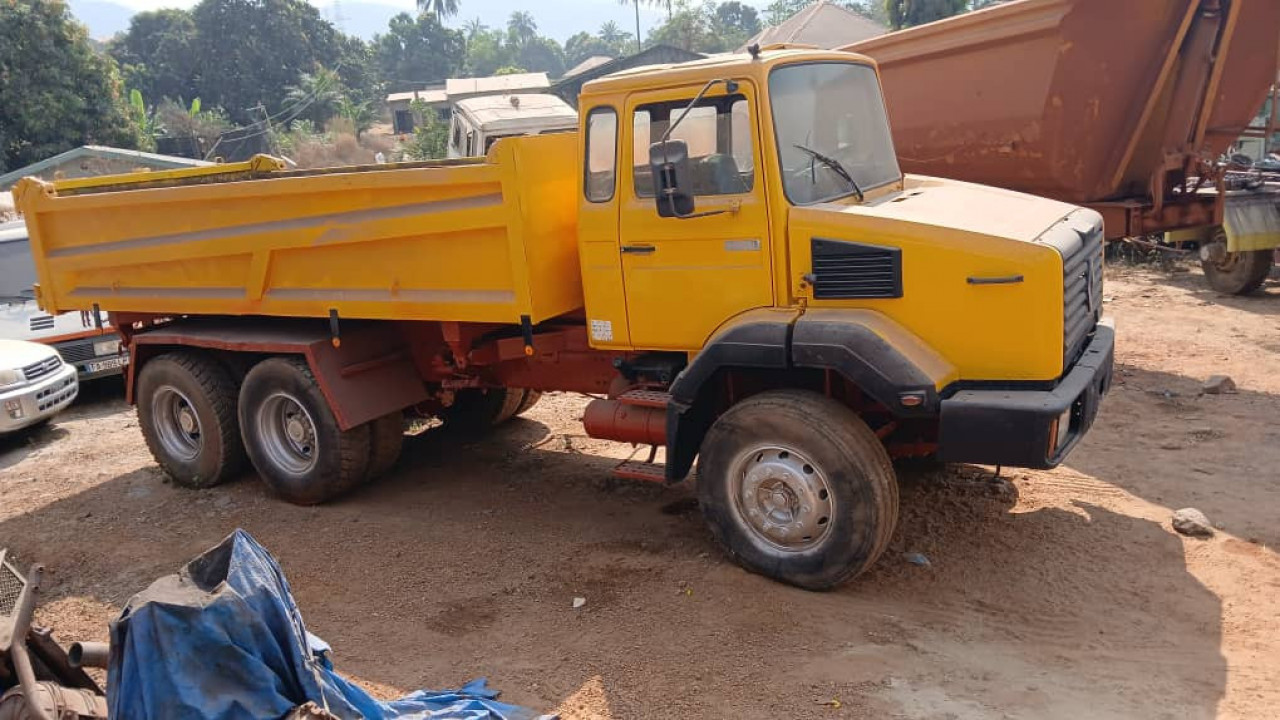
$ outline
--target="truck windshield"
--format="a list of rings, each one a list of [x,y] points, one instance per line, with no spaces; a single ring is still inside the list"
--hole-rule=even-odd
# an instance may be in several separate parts
[[[769,81],[772,111],[786,195],[793,204],[809,204],[851,195],[860,196],[860,192],[900,180],[901,174],[894,151],[885,109],[876,75],[871,66],[841,62],[820,62],[782,66],[772,72]]]

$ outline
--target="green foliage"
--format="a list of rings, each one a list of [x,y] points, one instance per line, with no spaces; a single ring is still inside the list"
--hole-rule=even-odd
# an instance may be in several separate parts
[[[150,152],[154,151],[156,147],[155,142],[156,138],[164,134],[164,129],[159,120],[154,107],[148,108],[140,91],[135,88],[130,90],[128,96],[129,118],[134,127],[136,136],[138,149]]]
[[[448,123],[440,120],[434,110],[418,99],[410,103],[410,108],[419,121],[415,128],[413,139],[404,145],[404,152],[409,159],[418,160],[438,159],[447,157],[447,147],[449,128]]]
[[[460,4],[458,0],[417,0],[417,7],[423,13],[432,15],[439,20],[443,20],[456,16],[460,9]]]
[[[260,119],[261,113],[254,109],[260,105],[273,113],[289,107],[284,97],[284,89],[297,83],[303,73],[314,72],[318,66],[333,67],[338,63],[340,52],[337,33],[312,5],[304,0],[203,0],[191,10],[197,33],[193,45],[200,69],[195,95],[224,108],[234,120],[242,123]]]
[[[101,144],[134,148],[137,144],[114,60],[93,51],[84,28],[73,20],[62,0],[0,0],[0,172],[14,169],[84,144]]]
[[[676,5],[669,19],[650,34],[650,44],[665,44],[696,52],[710,53],[732,51],[760,30],[759,15],[754,8],[736,0],[717,4],[709,1],[697,6],[691,5],[684,0],[680,0]]]
[[[375,36],[372,45],[373,64],[378,75],[389,88],[415,87],[425,82],[437,82],[459,75],[466,57],[466,39],[461,31],[445,28],[433,14],[424,13],[415,18],[406,13],[400,13],[390,20],[387,34]]]
[[[108,51],[120,65],[126,85],[138,89],[145,97],[158,99],[190,96],[197,91],[195,87],[198,63],[191,47],[197,31],[191,13],[185,10],[170,8],[138,13],[132,17],[128,30],[108,42]]]
[[[338,111],[339,103],[344,97],[341,80],[336,72],[320,66],[315,72],[303,72],[296,84],[286,87],[285,98],[286,106],[298,109],[290,113],[295,117],[303,118],[322,123],[335,115]]]
[[[969,9],[969,0],[884,0],[891,27],[896,30],[932,22],[965,12]]]
[[[163,128],[165,137],[194,137],[204,141],[206,147],[211,146],[220,134],[230,129],[231,125],[221,108],[203,109],[201,99],[196,97],[188,106],[180,100],[165,99],[160,101],[153,110],[159,126]]]
[[[357,102],[345,96],[339,99],[337,110],[338,116],[349,122],[357,138],[372,126],[377,119],[377,113],[370,102],[365,101]]]

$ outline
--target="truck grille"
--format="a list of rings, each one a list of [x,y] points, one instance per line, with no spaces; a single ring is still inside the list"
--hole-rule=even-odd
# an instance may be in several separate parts
[[[33,381],[45,376],[55,371],[62,365],[62,361],[60,357],[56,355],[45,360],[23,367],[22,370],[24,377],[29,381]]]
[[[869,245],[853,242],[811,238],[812,275],[810,279],[816,299],[891,298],[902,298],[901,250],[897,248]]]
[[[1063,325],[1064,371],[1078,358],[1086,343],[1089,335],[1101,317],[1103,284],[1102,252],[1103,238],[1102,226],[1098,225],[1081,238],[1081,243],[1073,253],[1064,253],[1063,259],[1064,277]]]
[[[71,364],[75,364],[94,359],[96,355],[93,341],[91,341],[62,345],[58,346],[57,349],[64,362]]]

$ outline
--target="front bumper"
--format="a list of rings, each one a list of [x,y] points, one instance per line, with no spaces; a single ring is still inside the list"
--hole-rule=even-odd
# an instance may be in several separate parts
[[[941,402],[938,457],[943,461],[1044,469],[1055,467],[1067,456],[1089,429],[1097,415],[1101,399],[1110,388],[1114,354],[1114,329],[1106,322],[1099,324],[1079,359],[1052,390],[962,390]],[[1069,410],[1070,427],[1064,438],[1058,443],[1055,422]]]
[[[105,342],[113,341],[120,342],[119,334],[110,333],[102,335],[96,335],[52,344],[65,362],[76,367],[80,382],[120,374],[126,370],[129,360],[127,351],[112,352],[100,355],[97,351],[97,346]]]
[[[12,390],[0,392],[0,434],[16,431],[44,420],[56,414],[72,403],[78,392],[77,370],[74,366],[64,363],[54,373],[35,382]]]

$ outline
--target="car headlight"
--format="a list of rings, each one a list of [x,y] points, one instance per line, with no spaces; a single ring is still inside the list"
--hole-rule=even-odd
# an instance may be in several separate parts
[[[0,369],[0,388],[4,388],[25,382],[25,378],[21,371],[16,369]]]

